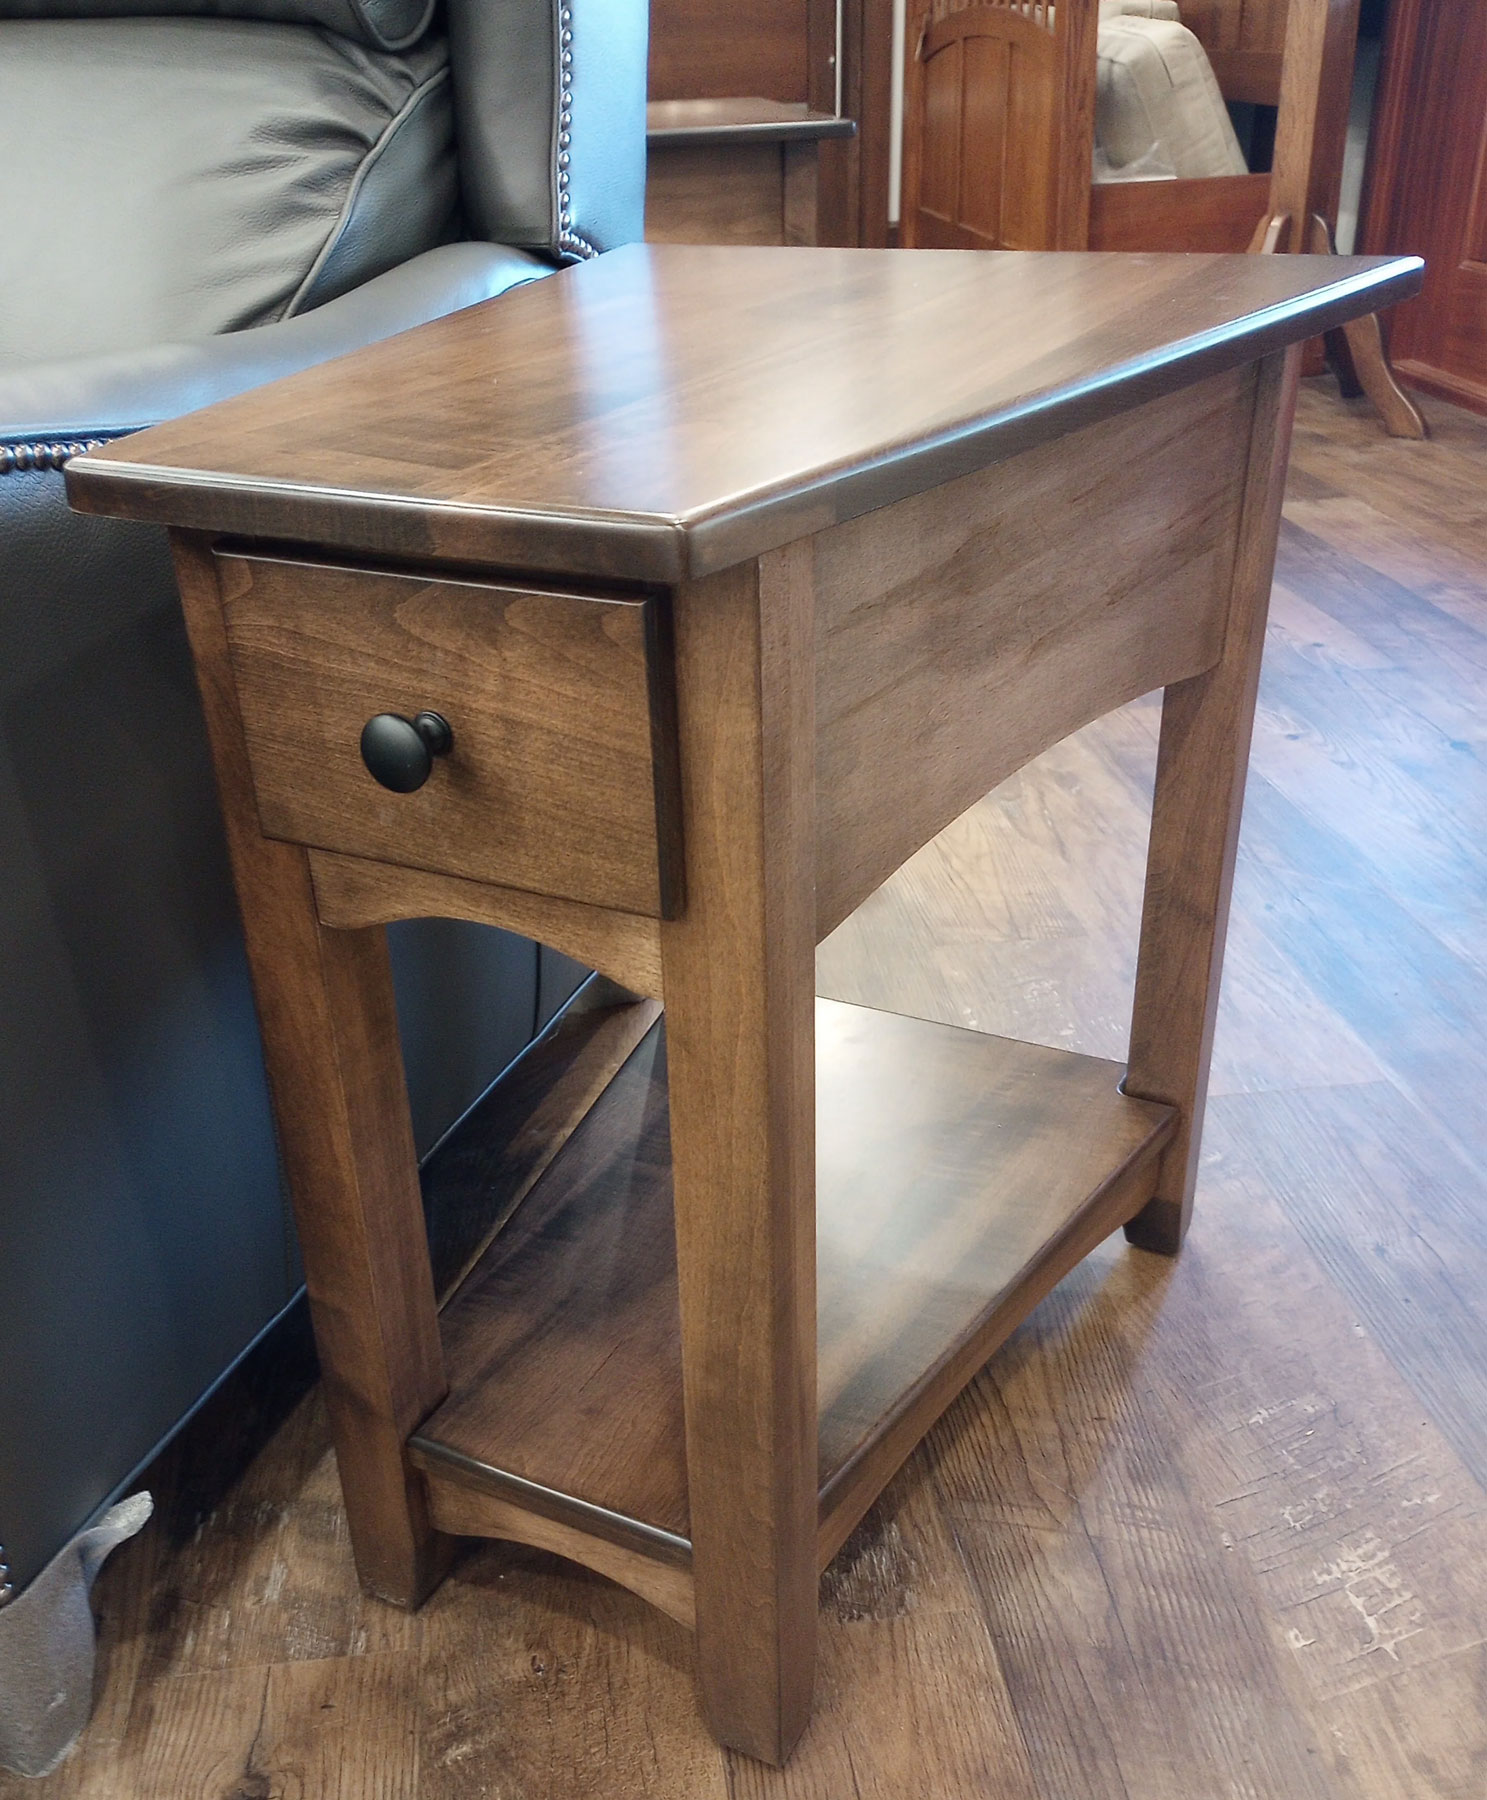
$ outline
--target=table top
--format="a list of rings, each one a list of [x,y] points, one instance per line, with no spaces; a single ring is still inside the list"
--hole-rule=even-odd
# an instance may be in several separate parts
[[[855,120],[811,109],[803,102],[787,102],[753,96],[656,101],[647,104],[647,140],[650,147],[768,142],[808,141],[855,136]]]
[[[72,460],[68,496],[80,510],[389,556],[638,582],[668,582],[706,574],[993,463],[1409,295],[1420,287],[1418,259],[632,246]]]

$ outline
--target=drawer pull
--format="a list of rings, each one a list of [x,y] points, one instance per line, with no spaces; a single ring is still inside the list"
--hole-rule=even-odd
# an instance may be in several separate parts
[[[453,746],[453,732],[447,720],[435,711],[420,711],[410,720],[392,713],[375,714],[364,726],[360,738],[360,755],[369,773],[380,785],[394,792],[409,793],[421,788],[432,773],[433,757],[447,754]]]

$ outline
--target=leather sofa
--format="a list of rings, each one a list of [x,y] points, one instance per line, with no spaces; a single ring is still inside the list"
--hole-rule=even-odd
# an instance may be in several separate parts
[[[240,938],[193,679],[161,532],[69,514],[59,470],[79,445],[108,439],[419,323],[642,234],[646,12],[644,0],[450,0],[435,14],[432,0],[0,0],[0,749],[0,1538],[13,1596],[102,1508],[295,1295],[298,1283]],[[392,932],[415,1133],[426,1150],[520,1050],[579,979],[576,967],[505,934],[451,922],[414,922]]]

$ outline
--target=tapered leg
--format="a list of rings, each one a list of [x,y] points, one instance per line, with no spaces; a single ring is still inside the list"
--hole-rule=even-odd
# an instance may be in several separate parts
[[[406,1437],[446,1391],[384,929],[333,931],[319,925],[305,850],[262,837],[227,654],[216,561],[201,541],[179,533],[175,545],[178,576],[198,672],[240,902],[282,1152],[294,1203],[331,1424],[358,1573],[366,1589],[397,1604],[415,1606],[443,1571],[452,1543],[428,1524],[422,1480],[402,1454]]]
[[[797,546],[682,589],[677,598],[676,647],[687,893],[684,916],[663,926],[662,938],[698,1665],[705,1715],[721,1742],[775,1764],[785,1759],[809,1715],[815,1650],[817,1481],[814,1155],[813,658],[809,545]]]
[[[1133,1244],[1171,1254],[1180,1247],[1191,1213],[1235,857],[1301,353],[1300,345],[1260,365],[1230,594],[1224,653],[1212,670],[1166,689],[1160,737],[1126,1091],[1177,1107],[1180,1124],[1163,1157],[1155,1196],[1126,1229]]]

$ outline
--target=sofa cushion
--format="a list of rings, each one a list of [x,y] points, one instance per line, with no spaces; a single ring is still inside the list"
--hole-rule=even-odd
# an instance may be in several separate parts
[[[1101,18],[1097,40],[1096,179],[1202,178],[1245,173],[1247,168],[1207,54],[1192,32],[1174,20],[1156,17],[1106,15]]]
[[[378,49],[401,50],[416,42],[428,27],[434,8],[434,0],[0,0],[0,19],[75,19],[158,16],[270,21],[323,27]]]
[[[0,245],[0,363],[19,363],[203,337],[285,317],[333,297],[450,236],[457,200],[446,52],[437,38],[396,57],[311,27],[186,19],[0,21]]]

